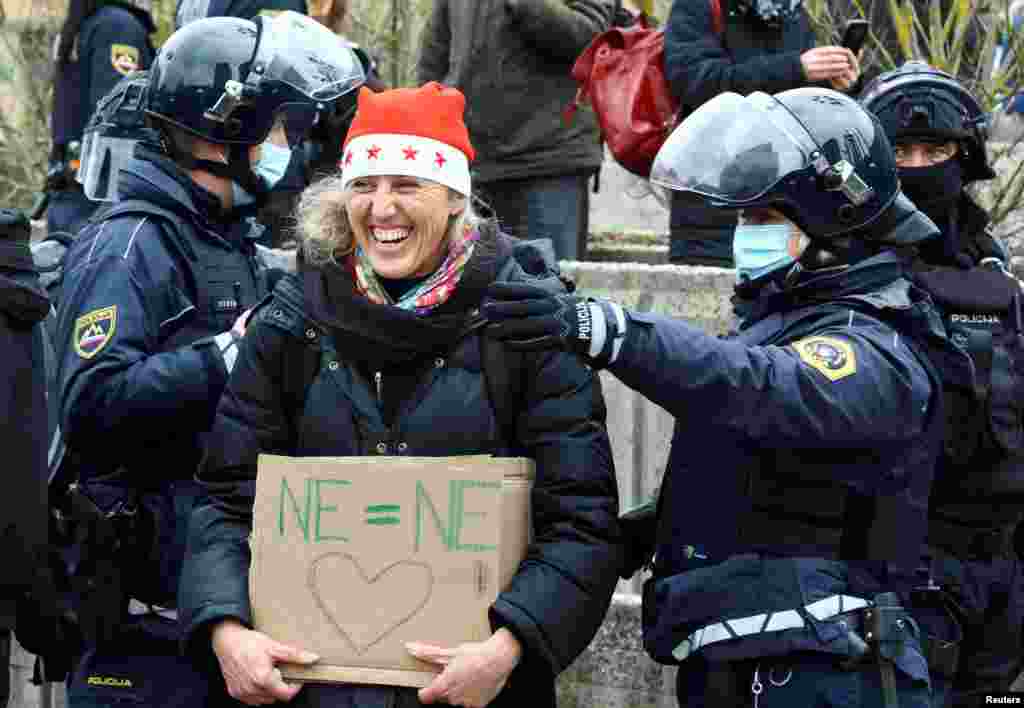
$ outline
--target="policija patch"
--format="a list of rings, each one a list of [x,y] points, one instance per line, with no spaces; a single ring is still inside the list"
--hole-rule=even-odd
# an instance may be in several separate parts
[[[73,339],[75,352],[83,359],[91,359],[105,347],[113,337],[116,327],[117,305],[91,311],[75,320]]]
[[[139,49],[131,45],[119,44],[113,44],[111,47],[111,62],[114,69],[122,75],[127,75],[139,69],[140,54]]]
[[[791,345],[796,351],[802,361],[820,372],[831,381],[837,381],[855,373],[857,368],[855,354],[852,347],[848,342],[836,338],[819,336],[796,341]]]

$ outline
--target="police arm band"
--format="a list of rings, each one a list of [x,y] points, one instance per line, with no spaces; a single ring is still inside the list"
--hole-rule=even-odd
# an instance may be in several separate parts
[[[624,310],[618,304],[603,300],[590,300],[588,304],[591,312],[592,330],[590,348],[588,352],[596,365],[603,368],[615,362],[620,352],[625,337],[627,326]]]

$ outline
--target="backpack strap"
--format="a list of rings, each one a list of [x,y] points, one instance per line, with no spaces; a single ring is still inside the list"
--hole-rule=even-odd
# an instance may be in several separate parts
[[[501,434],[508,450],[512,453],[519,449],[518,434],[518,416],[525,404],[525,392],[523,384],[524,353],[510,350],[499,341],[487,336],[481,331],[479,337],[481,356],[482,373],[490,402],[501,430]]]
[[[724,40],[724,14],[722,4],[723,0],[709,0],[712,22],[712,27],[715,34]]]
[[[134,199],[128,199],[117,203],[108,209],[102,210],[93,217],[92,221],[103,221],[126,214],[134,214],[155,217],[168,240],[183,257],[195,262],[198,258],[187,238],[183,237],[178,225],[181,219],[180,215],[146,201]]]

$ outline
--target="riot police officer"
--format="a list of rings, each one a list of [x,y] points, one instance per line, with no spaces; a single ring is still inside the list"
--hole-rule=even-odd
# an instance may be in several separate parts
[[[136,70],[149,68],[155,54],[148,36],[157,29],[150,14],[152,0],[71,0],[65,22],[58,37],[55,51],[56,77],[51,125],[52,143],[47,180],[49,203],[47,214],[48,233],[72,238],[95,210],[95,204],[85,197],[75,179],[80,157],[80,144],[84,128],[97,103],[124,76]]]
[[[1024,621],[1024,578],[1012,540],[1024,509],[1019,501],[1024,485],[1024,462],[1018,445],[990,445],[969,424],[976,420],[998,432],[1009,419],[1017,426],[1020,414],[1013,411],[1020,396],[1011,377],[1000,376],[1000,360],[1024,360],[1024,352],[1006,325],[1014,320],[1015,308],[1006,306],[1022,296],[1018,282],[1005,273],[1009,256],[992,231],[989,216],[966,192],[966,185],[996,176],[987,160],[985,115],[976,99],[952,76],[916,60],[879,76],[866,87],[860,102],[877,116],[893,145],[903,191],[942,229],[941,237],[921,247],[916,281],[935,294],[952,337],[971,353],[980,390],[991,393],[976,400],[950,389],[947,396],[949,429],[930,504],[928,559],[932,593],[919,593],[920,600],[949,607],[962,627],[962,645],[950,654],[941,676],[933,676],[938,689],[933,705],[971,705],[985,693],[1005,691],[1024,667],[1022,628]]]
[[[68,684],[70,705],[109,705],[128,700],[164,706],[216,704],[227,699],[222,684],[178,654],[174,609],[188,515],[198,494],[192,477],[221,392],[234,361],[247,312],[267,291],[266,273],[257,266],[253,250],[259,227],[239,211],[264,199],[289,163],[290,151],[324,103],[334,101],[362,83],[362,68],[349,50],[317,22],[295,13],[282,13],[273,19],[210,18],[191,23],[169,37],[149,74],[146,111],[159,142],[140,141],[118,175],[118,200],[80,233],[68,256],[60,314],[62,418],[73,474],[63,506],[80,542],[71,582],[78,592],[78,615],[87,647]]]
[[[928,494],[940,440],[941,386],[919,341],[943,339],[929,318],[930,302],[906,279],[914,249],[937,235],[937,228],[899,190],[893,153],[878,122],[852,99],[828,89],[799,88],[774,95],[723,93],[694,112],[669,138],[656,157],[651,180],[710,206],[743,210],[733,245],[738,277],[734,300],[742,322],[737,336],[719,340],[681,321],[575,296],[554,297],[520,285],[496,284],[484,309],[492,336],[524,349],[566,345],[674,414],[677,422],[659,502],[653,576],[644,586],[644,641],[647,652],[660,663],[679,664],[678,694],[681,705],[830,706],[928,706],[929,678],[918,625],[906,609],[925,532]]]

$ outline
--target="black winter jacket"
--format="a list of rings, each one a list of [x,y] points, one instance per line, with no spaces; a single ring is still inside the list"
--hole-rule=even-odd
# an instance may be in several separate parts
[[[322,310],[328,296],[310,285],[310,272],[287,277],[250,325],[222,401],[199,477],[210,497],[193,512],[186,563],[179,592],[179,608],[189,648],[210,657],[208,626],[227,617],[252,625],[247,582],[250,559],[249,538],[257,456],[260,452],[294,456],[342,456],[384,454],[443,456],[509,451],[498,415],[491,405],[483,376],[479,328],[453,343],[448,355],[408,366],[419,373],[388,425],[378,399],[379,389],[359,364],[346,359],[340,342],[336,353],[322,321],[311,314]],[[490,612],[492,628],[507,627],[524,645],[523,659],[494,705],[554,705],[554,678],[588,645],[606,614],[621,561],[617,515],[617,493],[599,378],[575,357],[561,351],[521,356],[522,406],[516,421],[516,450],[536,460],[537,476],[532,495],[533,543],[510,587],[499,595]],[[501,235],[498,239],[498,272],[515,281],[551,278],[530,243],[516,244]],[[353,706],[386,706],[407,689],[351,685]],[[304,312],[294,312],[283,297],[289,282],[304,289]],[[313,282],[321,282],[320,271],[313,271]]]
[[[810,85],[804,75],[800,59],[800,54],[818,45],[805,10],[778,30],[740,12],[727,0],[677,0],[673,3],[665,32],[665,73],[672,93],[686,110],[693,111],[722,92],[734,92],[744,95],[757,91],[773,94],[781,91]],[[736,213],[687,203],[674,195],[670,218],[670,260],[681,262],[732,267],[732,235],[736,222]],[[713,29],[712,2],[721,2],[724,31],[720,36]]]
[[[466,95],[466,123],[477,155],[472,169],[478,183],[594,172],[603,158],[596,118],[589,106],[578,112],[570,123],[563,118],[563,111],[574,99],[578,86],[569,73],[577,57],[599,33],[608,29],[615,8],[612,0],[435,0],[423,34],[416,79],[421,83],[433,80],[459,89]]]
[[[40,323],[49,311],[49,302],[38,281],[27,241],[17,241],[0,234],[0,361],[4,370],[0,385],[0,444],[3,448],[5,493],[0,496],[0,557],[4,558],[6,567],[0,578],[0,629],[13,627],[15,601],[37,581],[33,572],[44,556],[47,542],[46,489],[47,415],[43,350],[43,329]]]

